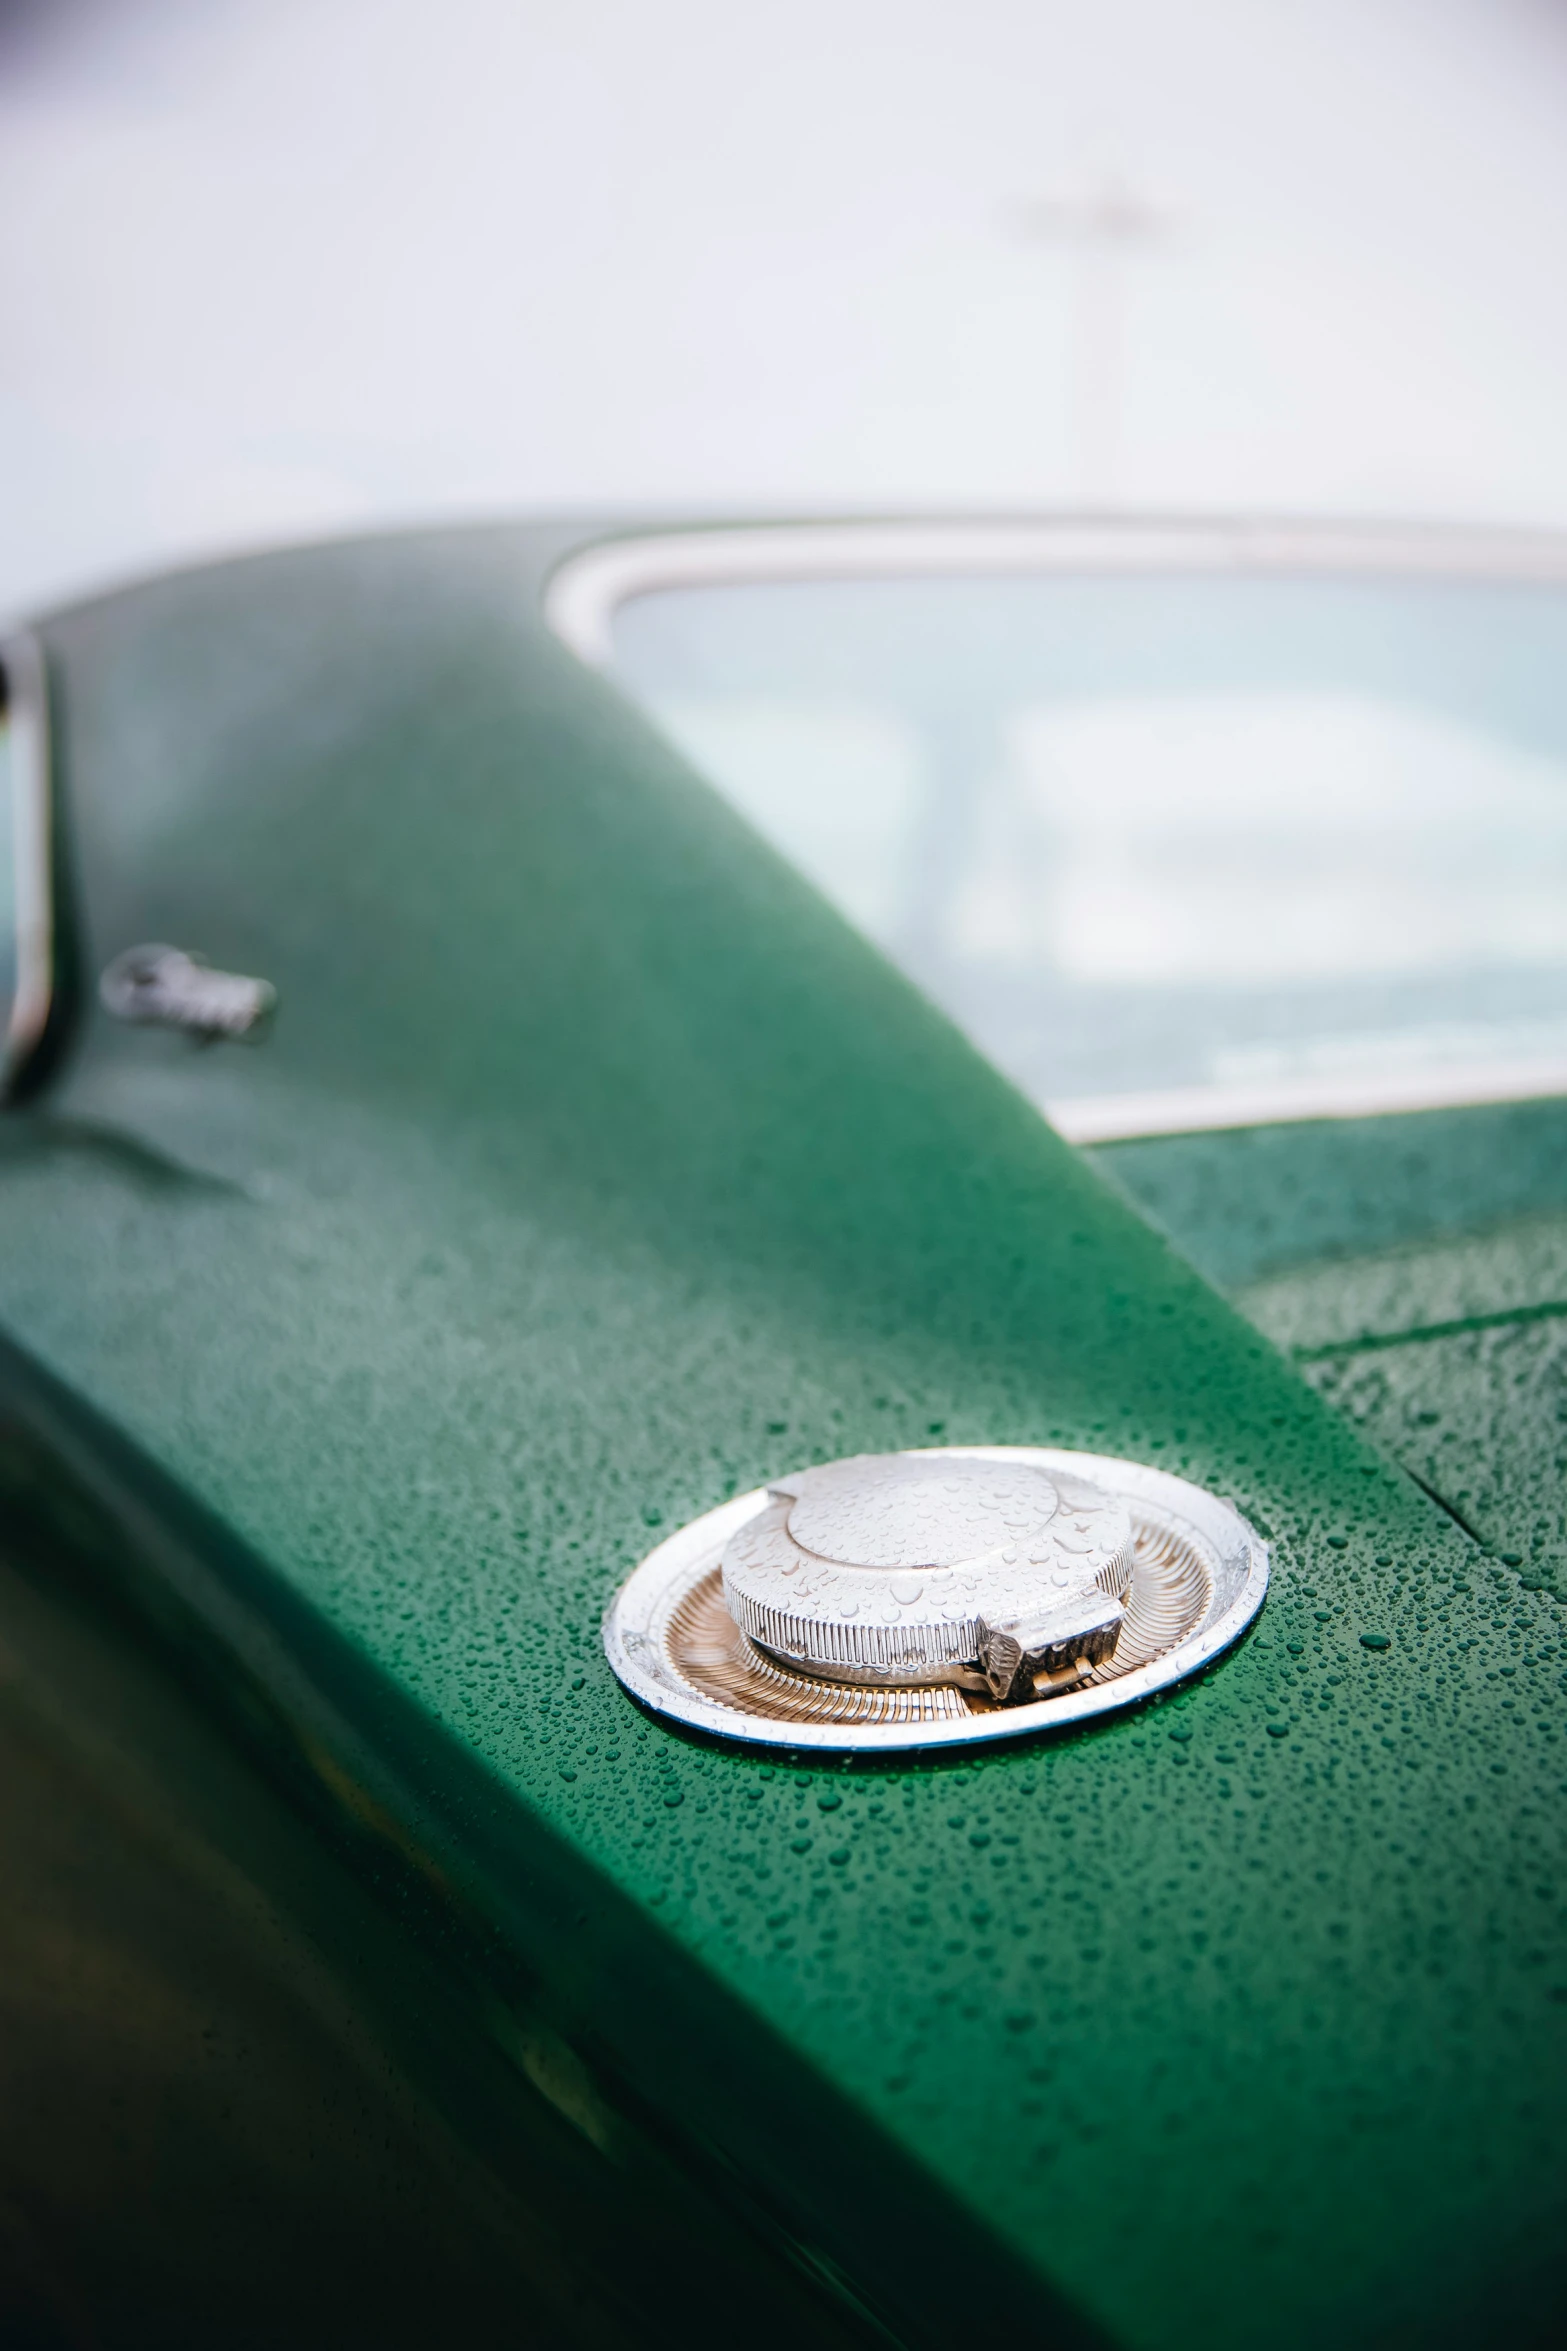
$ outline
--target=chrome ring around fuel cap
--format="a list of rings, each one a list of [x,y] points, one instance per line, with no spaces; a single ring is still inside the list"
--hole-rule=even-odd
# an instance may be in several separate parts
[[[603,1623],[606,1656],[625,1689],[653,1711],[730,1739],[791,1749],[894,1750],[963,1744],[1061,1728],[1131,1704],[1188,1676],[1231,1644],[1259,1610],[1268,1582],[1268,1548],[1232,1505],[1169,1473],[1117,1458],[1040,1448],[956,1448],[856,1457],[790,1474],[709,1512],[657,1546],[619,1590]]]

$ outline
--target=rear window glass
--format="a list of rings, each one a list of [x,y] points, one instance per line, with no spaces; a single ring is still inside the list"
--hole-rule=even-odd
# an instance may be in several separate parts
[[[612,672],[689,758],[1069,1132],[1092,1135],[1567,1086],[1567,595],[1555,587],[1279,578],[1029,576],[762,582],[649,589],[622,602],[612,619]]]

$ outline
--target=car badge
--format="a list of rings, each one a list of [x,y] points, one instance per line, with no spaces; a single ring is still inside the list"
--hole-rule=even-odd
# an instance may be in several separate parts
[[[1042,1448],[949,1448],[844,1459],[784,1476],[689,1523],[645,1558],[614,1598],[603,1627],[608,1659],[625,1688],[652,1710],[729,1738],[790,1748],[889,1749],[957,1744],[1061,1727],[1132,1703],[1195,1672],[1236,1639],[1259,1609],[1267,1586],[1268,1549],[1232,1505],[1171,1474],[1128,1461]]]
[[[150,944],[127,949],[104,970],[99,983],[100,1001],[112,1016],[135,1025],[161,1026],[181,1030],[203,1042],[254,1036],[265,1028],[276,1008],[276,991],[269,981],[213,969],[198,957],[165,944]]]

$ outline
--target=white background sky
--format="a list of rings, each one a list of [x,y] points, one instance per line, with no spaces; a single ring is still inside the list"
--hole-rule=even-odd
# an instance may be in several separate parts
[[[694,509],[1053,506],[1093,496],[1136,507],[1449,516],[1567,524],[1567,0],[95,0],[0,0],[0,608],[14,612],[106,579],[217,549],[398,520],[589,504]],[[1116,178],[1165,209],[1166,232],[1124,260],[1118,428],[1091,480],[1073,426],[1077,261],[1023,231],[1028,205],[1075,196]]]

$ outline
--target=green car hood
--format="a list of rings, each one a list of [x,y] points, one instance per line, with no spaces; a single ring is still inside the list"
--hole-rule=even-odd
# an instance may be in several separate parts
[[[559,2106],[612,2169],[626,2114],[649,2117],[869,2335],[932,2344],[979,2322],[1034,2340],[1151,2346],[1420,2342],[1540,2321],[1560,2203],[1567,1984],[1559,1877],[1558,1604],[1491,1558],[1364,1439],[539,621],[539,584],[571,532],[509,530],[391,540],[253,560],[111,596],[47,625],[75,1029],[52,1077],[0,1132],[0,1317],[9,1336],[6,1475],[15,1507],[54,1507],[170,1644],[185,1646],[239,1725],[355,1826],[364,1869],[407,1874],[484,1926],[498,1984],[529,1982],[558,2064],[495,1992],[495,2053]],[[639,1714],[608,1673],[598,1627],[610,1593],[660,1531],[801,1462],[937,1442],[1070,1445],[1144,1458],[1234,1498],[1275,1544],[1272,1590],[1251,1638],[1182,1694],[1054,1741],[845,1767],[707,1745]],[[92,992],[110,956],[161,939],[276,983],[281,1012],[265,1045],[211,1048],[110,1022]]]

